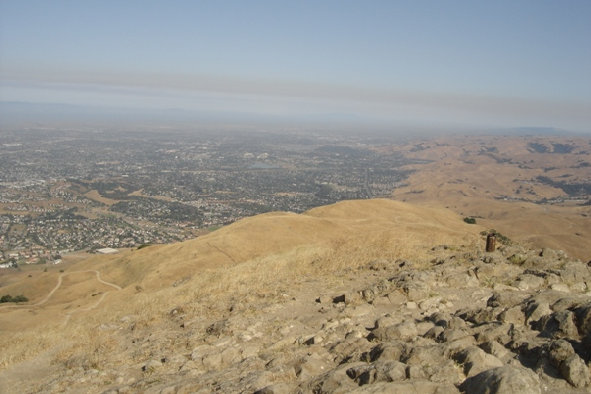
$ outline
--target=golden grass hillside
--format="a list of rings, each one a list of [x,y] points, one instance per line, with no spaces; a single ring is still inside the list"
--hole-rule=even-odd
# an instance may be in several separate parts
[[[97,327],[130,315],[139,316],[143,325],[157,324],[172,308],[180,306],[198,318],[206,312],[210,316],[228,300],[281,292],[304,278],[317,275],[330,275],[331,271],[345,267],[355,268],[375,259],[411,259],[418,262],[429,259],[429,248],[438,245],[468,245],[479,248],[481,227],[465,224],[461,217],[448,210],[421,207],[387,199],[344,201],[299,214],[276,212],[248,218],[196,239],[177,244],[153,246],[109,256],[94,256],[86,260],[57,268],[32,270],[15,281],[3,280],[7,285],[0,288],[0,293],[25,294],[31,299],[28,305],[0,307],[1,353],[0,365],[4,367],[48,350],[86,349],[84,344],[101,340],[108,344],[107,334],[97,331]],[[61,287],[55,288],[61,275]],[[54,293],[47,300],[47,295],[55,289]]]
[[[575,184],[590,184],[591,180],[589,144],[589,138],[461,136],[428,140],[406,147],[391,147],[392,151],[400,150],[410,158],[424,160],[428,163],[410,165],[406,168],[414,171],[401,187],[394,190],[393,197],[399,200],[430,207],[446,207],[463,216],[475,216],[478,222],[488,228],[493,228],[515,240],[528,244],[533,247],[546,247],[564,250],[571,256],[587,262],[591,257],[591,206],[584,205],[585,201],[568,196],[562,189],[540,182],[539,177],[548,177],[558,182],[571,182]],[[553,143],[572,147],[572,152],[558,154],[553,152]],[[541,153],[532,149],[532,144],[546,146],[548,151]],[[554,201],[544,203],[544,199]]]

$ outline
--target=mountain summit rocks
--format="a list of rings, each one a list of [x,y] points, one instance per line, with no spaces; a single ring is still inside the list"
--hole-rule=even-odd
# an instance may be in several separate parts
[[[129,316],[117,332],[119,356],[100,364],[100,368],[63,366],[60,375],[46,381],[39,388],[43,391],[76,390],[110,393],[145,392],[162,393],[221,392],[282,393],[500,393],[589,392],[591,381],[589,365],[591,358],[591,269],[585,264],[553,251],[527,250],[519,246],[501,246],[494,253],[485,253],[465,247],[436,248],[431,263],[422,265],[400,260],[376,260],[354,269],[344,268],[328,275],[303,279],[286,293],[261,298],[252,297],[222,313],[213,314],[206,324],[190,323],[199,316],[189,316],[182,307],[170,314],[168,326],[138,328]],[[517,253],[521,256],[518,265],[514,257]]]

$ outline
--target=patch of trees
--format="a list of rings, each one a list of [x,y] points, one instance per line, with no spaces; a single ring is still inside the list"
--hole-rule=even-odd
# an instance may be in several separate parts
[[[123,213],[138,218],[142,218],[157,222],[164,220],[167,221],[175,221],[201,223],[202,217],[201,210],[193,206],[176,202],[166,201],[134,196],[127,200],[118,202],[110,207],[110,211]]]
[[[528,146],[533,150],[538,153],[545,153],[566,154],[570,153],[576,148],[572,145],[556,143],[552,143],[552,150],[547,146],[543,144],[537,143],[529,143]]]
[[[29,301],[28,298],[23,295],[12,296],[10,295],[3,295],[0,299],[0,303],[7,303],[12,302],[16,303],[25,302]]]
[[[591,194],[591,183],[574,183],[558,182],[544,176],[538,176],[537,179],[540,182],[551,186],[562,189],[567,195],[572,196],[588,195]]]
[[[36,219],[45,221],[50,220],[81,220],[88,219],[84,216],[74,213],[79,210],[77,207],[73,207],[66,210],[46,213],[42,214]]]
[[[573,152],[574,146],[565,144],[553,143],[552,142],[553,148],[553,153],[566,154]]]
[[[528,146],[536,152],[539,153],[545,153],[549,152],[549,148],[546,145],[538,143],[529,143]]]
[[[495,230],[496,229],[489,229],[491,230],[481,232],[480,235],[485,236],[489,235],[490,234],[494,235],[497,241],[505,245],[511,245],[512,243],[511,239]]]

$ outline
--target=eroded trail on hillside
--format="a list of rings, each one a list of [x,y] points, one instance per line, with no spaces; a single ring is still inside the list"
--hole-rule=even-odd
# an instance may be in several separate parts
[[[62,286],[64,277],[71,274],[82,273],[94,273],[96,276],[96,280],[100,283],[113,288],[118,291],[122,290],[121,287],[113,283],[103,280],[99,271],[97,270],[82,270],[78,271],[65,272],[60,274],[56,285],[44,298],[34,304],[26,305],[7,305],[0,307],[3,309],[27,309],[41,306],[47,303],[51,298]],[[89,307],[75,310],[67,313],[63,325],[67,324],[71,316],[72,315],[77,312],[88,311],[94,309],[100,305],[105,298],[111,291],[108,291],[101,294],[101,296],[98,301]]]

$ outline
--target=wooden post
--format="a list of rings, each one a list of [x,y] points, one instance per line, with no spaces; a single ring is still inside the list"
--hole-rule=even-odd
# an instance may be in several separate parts
[[[495,235],[491,233],[492,234],[488,234],[486,244],[486,252],[494,252],[495,250],[495,242],[496,240]]]

